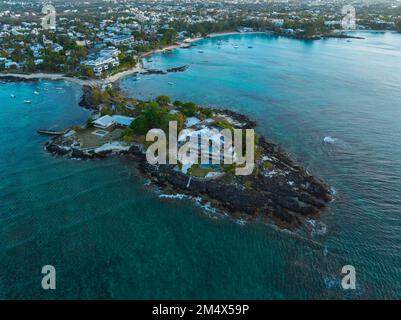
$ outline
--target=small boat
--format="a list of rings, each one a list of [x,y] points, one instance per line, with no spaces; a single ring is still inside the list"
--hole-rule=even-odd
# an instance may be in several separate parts
[[[13,94],[11,94],[10,96],[11,98],[15,98],[17,97]]]
[[[34,92],[35,95],[39,95],[39,92],[38,91],[34,91]]]
[[[347,42],[352,42],[352,40],[347,40]]]
[[[240,47],[237,45],[232,46],[236,49]]]
[[[174,85],[174,83],[172,82],[168,82],[168,85]]]
[[[252,46],[248,46],[249,49],[252,49],[254,47]]]
[[[199,50],[198,53],[203,53],[203,51],[201,50]]]
[[[24,100],[24,103],[29,104],[33,103],[32,102],[32,100]]]

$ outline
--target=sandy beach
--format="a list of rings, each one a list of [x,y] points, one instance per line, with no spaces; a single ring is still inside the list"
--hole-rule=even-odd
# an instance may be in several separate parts
[[[57,80],[61,80],[70,81],[76,83],[83,86],[94,86],[99,85],[99,83],[103,80],[90,79],[86,80],[72,77],[68,77],[62,74],[44,73],[21,74],[19,73],[0,73],[0,78],[4,78],[11,77],[18,79],[28,79],[26,80],[33,79],[31,80],[38,79]]]
[[[241,34],[240,32],[222,32],[220,33],[213,33],[206,36],[205,37],[189,38],[184,41],[180,43],[176,43],[159,49],[157,49],[141,54],[140,59],[141,61],[135,67],[128,70],[117,73],[108,77],[104,79],[82,79],[74,77],[69,77],[62,74],[50,73],[34,73],[30,74],[10,73],[0,73],[0,78],[9,77],[13,77],[21,79],[37,79],[60,80],[70,81],[78,84],[82,86],[100,86],[109,84],[117,82],[123,78],[130,75],[146,71],[143,65],[142,59],[146,57],[150,56],[156,53],[161,53],[179,48],[184,48],[190,46],[191,43],[207,38],[210,38],[228,35]],[[252,33],[261,33],[259,32],[249,32]]]
[[[109,83],[113,83],[118,81],[122,78],[133,74],[140,73],[146,71],[142,64],[142,61],[140,61],[135,67],[125,71],[120,72],[110,76],[103,80],[100,80],[100,83],[108,84]]]

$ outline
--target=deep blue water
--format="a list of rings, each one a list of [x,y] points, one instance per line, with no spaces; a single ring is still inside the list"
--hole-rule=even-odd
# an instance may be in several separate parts
[[[277,299],[300,298],[401,298],[401,139],[401,35],[389,33],[364,33],[365,40],[332,39],[312,42],[262,35],[240,35],[201,40],[196,47],[153,56],[146,65],[161,69],[188,64],[191,68],[181,73],[126,78],[121,85],[128,94],[142,98],[169,93],[174,99],[191,100],[200,104],[231,108],[258,120],[258,131],[281,145],[313,173],[328,182],[336,190],[336,199],[322,216],[328,232],[309,236],[305,230],[294,233],[279,231],[272,227],[253,223],[241,225],[229,219],[216,217],[190,201],[161,199],[156,191],[149,188],[130,162],[115,158],[104,161],[86,162],[53,158],[42,149],[46,138],[35,134],[37,128],[62,128],[85,120],[89,114],[77,106],[81,92],[78,86],[61,82],[17,83],[0,84],[0,298],[254,298]],[[49,292],[40,289],[41,267],[50,263],[57,268],[57,291]],[[356,267],[357,291],[345,291],[340,288],[341,268],[348,263]],[[23,104],[23,99],[33,99],[32,105]],[[41,91],[39,96],[32,95],[35,90]],[[217,41],[223,41],[219,50]]]

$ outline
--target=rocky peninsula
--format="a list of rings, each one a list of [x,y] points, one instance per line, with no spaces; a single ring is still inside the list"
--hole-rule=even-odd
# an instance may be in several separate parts
[[[254,129],[256,122],[241,114],[228,110],[201,107],[189,102],[183,103],[179,101],[171,102],[168,96],[160,96],[153,101],[139,101],[123,97],[119,91],[111,88],[103,92],[91,87],[85,87],[80,105],[92,109],[95,115],[82,126],[76,126],[49,140],[45,145],[46,150],[52,154],[69,158],[76,158],[88,160],[101,159],[117,154],[130,159],[142,174],[165,193],[172,194],[184,194],[201,200],[219,211],[227,214],[236,219],[259,220],[273,223],[280,227],[292,230],[302,227],[307,219],[318,219],[320,215],[327,207],[332,198],[329,187],[323,182],[310,174],[292,159],[282,148],[263,137],[257,137],[255,143],[255,164],[252,174],[242,176],[234,174],[235,165],[220,165],[212,167],[204,167],[196,165],[184,170],[182,165],[162,164],[151,164],[147,161],[146,154],[147,143],[145,137],[146,126],[163,128],[166,119],[178,121],[180,129],[207,130],[219,130],[223,128],[238,129]],[[92,123],[101,116],[120,117],[130,117],[135,120],[127,127],[116,126],[113,130],[102,134]],[[105,137],[96,137],[101,134]]]

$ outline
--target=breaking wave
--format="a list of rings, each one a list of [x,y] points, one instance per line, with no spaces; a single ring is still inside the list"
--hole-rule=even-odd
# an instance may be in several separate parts
[[[329,137],[331,136],[327,136],[323,138],[323,140],[325,143],[329,143],[333,144],[337,142],[338,140],[337,138]]]

